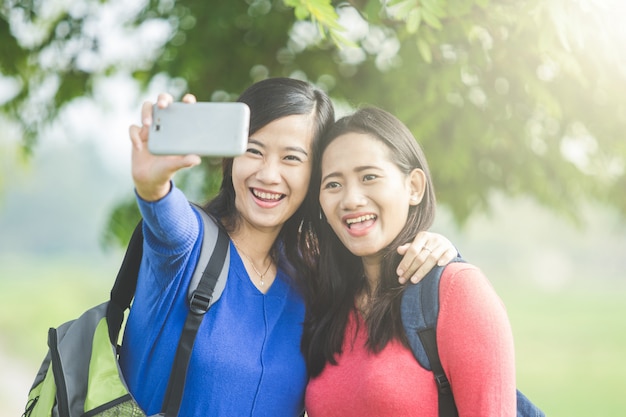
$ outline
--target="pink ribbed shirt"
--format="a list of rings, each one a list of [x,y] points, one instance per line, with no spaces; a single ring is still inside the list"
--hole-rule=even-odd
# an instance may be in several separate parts
[[[445,269],[441,279],[440,294],[440,309],[437,334],[441,362],[451,383],[460,417],[514,417],[516,413],[514,348],[512,334],[505,308],[489,282],[477,267],[465,263],[452,263]],[[365,347],[367,330],[360,315],[355,314],[350,317],[343,346],[343,353],[337,357],[338,366],[327,365],[320,375],[309,382],[306,393],[305,404],[309,417],[400,417],[405,416],[438,417],[437,392],[432,373],[422,369],[409,350],[396,341],[391,342],[379,354],[371,354]]]

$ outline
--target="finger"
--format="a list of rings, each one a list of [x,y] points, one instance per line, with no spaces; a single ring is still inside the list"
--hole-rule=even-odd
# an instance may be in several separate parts
[[[182,168],[189,168],[200,164],[201,162],[201,157],[198,155],[193,154],[189,154],[184,156],[181,162],[182,164]]]
[[[152,122],[153,103],[149,102],[150,101],[145,101],[142,105],[141,113],[141,117],[142,125],[145,126],[151,126]]]
[[[129,128],[129,135],[133,148],[140,150],[142,149],[143,145],[140,134],[140,127],[135,125],[131,125]]]
[[[157,99],[157,103],[156,103],[159,108],[165,108],[169,106],[174,101],[173,97],[169,94],[165,93],[162,93],[158,95]]]
[[[424,261],[411,276],[410,281],[415,284],[422,280],[433,268],[436,264],[437,260],[432,255],[428,255]]]
[[[411,245],[407,243],[407,244],[402,245],[397,248],[397,250],[398,254],[403,255],[405,255],[407,250],[408,250],[410,246]]]
[[[148,141],[149,132],[150,130],[150,126],[144,124],[143,123],[141,127],[137,126],[131,126],[130,132],[134,135],[135,135],[137,140],[139,141],[138,144],[140,143],[144,143]]]
[[[437,260],[437,265],[445,265],[451,261],[457,254],[457,250],[448,239],[441,235],[437,234],[431,234],[424,247],[432,251],[431,252],[432,258]]]
[[[166,175],[168,180],[178,171],[182,169],[189,168],[197,165],[201,163],[201,159],[200,156],[193,154],[189,154],[184,156],[176,155],[158,156],[159,160],[160,168]]]
[[[429,246],[433,244],[429,241],[423,248],[421,253],[415,260],[414,265],[418,262],[420,258],[426,254],[423,262],[416,270],[411,277],[410,282],[417,283],[422,279],[436,266],[445,266],[457,256],[457,250],[448,243],[438,241],[434,242],[436,246],[431,250]]]
[[[414,266],[417,266],[410,279],[412,283],[417,283],[422,279],[436,266],[443,266],[450,262],[456,255],[455,251],[451,251],[451,245],[436,239],[434,243],[429,240],[424,245],[421,252],[415,259]]]
[[[399,255],[404,255],[398,266],[396,272],[399,277],[406,277],[410,275],[405,274],[411,270],[411,266],[415,259],[419,254],[422,250],[426,242],[427,236],[421,231],[416,237],[412,243],[408,243],[401,246],[397,248]],[[416,269],[417,267],[413,268]]]
[[[193,95],[188,93],[183,96],[182,101],[186,103],[196,103],[197,101],[196,97]]]
[[[458,254],[458,252],[456,248],[448,248],[442,255],[439,259],[437,263],[437,265],[442,266],[446,265],[452,261]]]
[[[422,247],[414,256],[411,251],[416,249],[414,247],[408,251],[403,260],[407,266],[405,272],[399,277],[404,278],[399,282],[403,283],[410,279],[419,281],[436,263],[437,259],[431,256],[431,252]]]

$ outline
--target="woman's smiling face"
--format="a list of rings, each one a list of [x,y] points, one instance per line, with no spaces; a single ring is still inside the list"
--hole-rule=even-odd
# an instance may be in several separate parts
[[[320,203],[328,222],[341,241],[353,254],[363,257],[376,256],[394,240],[406,223],[410,206],[420,203],[416,199],[416,186],[412,183],[413,173],[407,176],[390,160],[390,151],[383,142],[368,134],[350,132],[337,137],[328,146],[322,155],[321,168]]]
[[[250,136],[246,153],[233,159],[232,179],[236,197],[235,201],[236,207],[244,223],[244,227],[249,226],[259,229],[280,229],[301,205],[307,193],[312,169],[311,160],[312,144],[314,133],[311,115],[291,115],[273,121],[260,129]]]

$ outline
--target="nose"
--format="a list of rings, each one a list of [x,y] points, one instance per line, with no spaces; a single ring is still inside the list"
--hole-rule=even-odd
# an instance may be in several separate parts
[[[344,194],[341,203],[341,207],[346,210],[354,210],[366,205],[367,201],[365,196],[358,187],[351,187],[346,185],[344,188]]]
[[[275,184],[280,182],[281,180],[280,164],[272,159],[265,159],[261,168],[257,172],[256,177],[264,183],[269,184]]]

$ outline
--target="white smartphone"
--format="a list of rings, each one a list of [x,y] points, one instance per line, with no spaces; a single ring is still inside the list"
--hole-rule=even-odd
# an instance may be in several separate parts
[[[245,152],[248,138],[250,111],[246,103],[232,102],[206,102],[190,103],[174,102],[164,109],[153,106],[153,121],[149,131],[148,148],[151,153],[159,155],[179,155],[194,154],[205,156],[227,157],[240,155]]]

